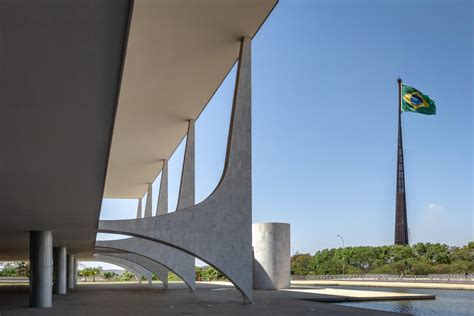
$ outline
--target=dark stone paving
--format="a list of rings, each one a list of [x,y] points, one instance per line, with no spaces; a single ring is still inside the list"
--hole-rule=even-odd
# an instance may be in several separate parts
[[[15,315],[269,315],[273,316],[278,315],[394,315],[390,313],[309,301],[304,299],[314,297],[307,294],[276,291],[254,291],[254,304],[242,304],[241,295],[234,289],[227,286],[199,284],[196,293],[191,293],[181,284],[170,284],[170,289],[164,289],[161,285],[117,284],[80,284],[77,289],[71,291],[66,295],[53,295],[53,308],[28,308],[28,287],[15,285],[5,286],[0,286],[0,316]]]

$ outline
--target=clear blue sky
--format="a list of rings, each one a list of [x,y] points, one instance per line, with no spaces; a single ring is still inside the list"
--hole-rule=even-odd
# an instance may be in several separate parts
[[[401,76],[405,83],[419,89],[436,101],[438,115],[403,114],[408,217],[411,242],[441,242],[459,246],[473,239],[473,21],[473,1],[299,1],[282,0],[253,40],[253,222],[281,221],[291,223],[292,251],[313,253],[320,249],[341,246],[336,234],[342,234],[348,246],[392,244],[394,237],[394,222],[397,119],[397,77]],[[197,201],[201,201],[212,192],[222,173],[235,74],[234,69],[196,123],[196,143]],[[101,219],[134,218],[136,210],[136,201],[104,200]],[[176,207],[183,152],[181,145],[170,161],[170,210]],[[158,192],[158,178],[153,191]]]

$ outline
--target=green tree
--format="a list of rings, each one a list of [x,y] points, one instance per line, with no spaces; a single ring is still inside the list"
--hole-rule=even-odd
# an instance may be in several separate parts
[[[174,273],[170,271],[168,274],[168,280],[171,281],[182,281],[181,278]]]
[[[104,278],[109,281],[117,277],[119,275],[116,273],[111,271],[107,271],[103,273]]]
[[[135,279],[135,277],[132,273],[128,271],[124,271],[119,277],[119,281],[129,281],[133,279]]]
[[[101,275],[102,273],[103,268],[100,266],[98,267],[91,268],[91,274],[93,278],[93,282],[97,281],[96,280],[96,276]]]
[[[309,254],[297,254],[291,257],[291,274],[296,275],[307,275],[311,273],[312,272],[311,257]]]
[[[92,276],[92,269],[88,267],[86,268],[84,268],[78,272],[79,276],[85,277],[84,278],[84,282],[87,282],[87,277]]]
[[[5,263],[0,271],[0,276],[5,277],[12,277],[17,276],[17,270],[14,263],[10,262],[6,263]]]
[[[203,266],[205,267],[195,267],[195,272],[197,281],[198,280],[204,280],[213,281],[222,280],[226,280],[226,277],[221,273],[217,270],[212,267],[208,266]]]
[[[292,274],[303,275],[312,274],[321,275],[330,274],[328,275],[341,274],[344,266],[347,274],[413,274],[418,275],[454,273],[459,274],[474,273],[474,241],[460,248],[437,243],[418,243],[412,246],[399,245],[379,246],[375,247],[367,246],[326,249],[320,250],[312,256],[308,254],[295,254],[291,259],[291,268]]]

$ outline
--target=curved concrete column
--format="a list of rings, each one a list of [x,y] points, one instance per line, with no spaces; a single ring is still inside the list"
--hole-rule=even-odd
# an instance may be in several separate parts
[[[160,215],[168,213],[168,160],[164,158],[161,174],[159,193],[157,205],[156,214],[157,216]]]
[[[245,299],[250,301],[252,297],[252,269],[253,271],[251,217],[252,213],[251,146],[251,45],[250,38],[243,38],[241,46],[240,55],[227,148],[226,160],[223,175],[215,191],[205,200],[199,204],[184,209],[180,211],[143,219],[100,221],[98,231],[103,232],[124,234],[159,242],[183,250],[213,266],[226,276],[239,290]]]
[[[135,275],[138,281],[141,283],[142,276],[146,278],[149,284],[152,284],[152,278],[153,274],[141,266],[132,262],[126,261],[128,260],[123,259],[102,254],[94,254],[94,261],[100,261],[110,263],[121,267]]]
[[[142,200],[140,199],[138,199],[138,203],[136,217],[137,219],[142,218]]]
[[[168,269],[162,265],[155,261],[143,256],[133,253],[116,253],[106,252],[108,253],[101,253],[110,257],[117,257],[136,264],[141,266],[147,270],[155,274],[165,287],[168,287]],[[100,250],[96,249],[96,253],[100,253]]]
[[[152,215],[152,183],[148,183],[147,197],[146,200],[144,216],[145,218],[147,217],[151,217]]]
[[[195,204],[195,119],[190,119],[188,125],[188,129],[187,134],[185,151],[184,155],[182,171],[179,194],[178,198],[177,211],[191,206]]]
[[[257,290],[273,290],[285,288],[289,288],[291,281],[291,272],[290,237],[290,225],[286,223],[258,223],[252,225],[254,257],[253,288]]]
[[[137,238],[130,238],[126,239],[101,241],[96,241],[96,248],[106,248],[119,250],[137,254],[141,256],[146,257],[159,263],[175,273],[177,275],[187,284],[191,291],[195,292],[195,261],[194,257],[184,252],[168,246],[149,240]]]

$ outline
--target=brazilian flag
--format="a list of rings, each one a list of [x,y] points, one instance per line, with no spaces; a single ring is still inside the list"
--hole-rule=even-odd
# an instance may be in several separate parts
[[[435,102],[415,88],[402,84],[402,88],[401,95],[402,93],[401,108],[402,112],[414,112],[429,115],[436,115],[436,109]]]

